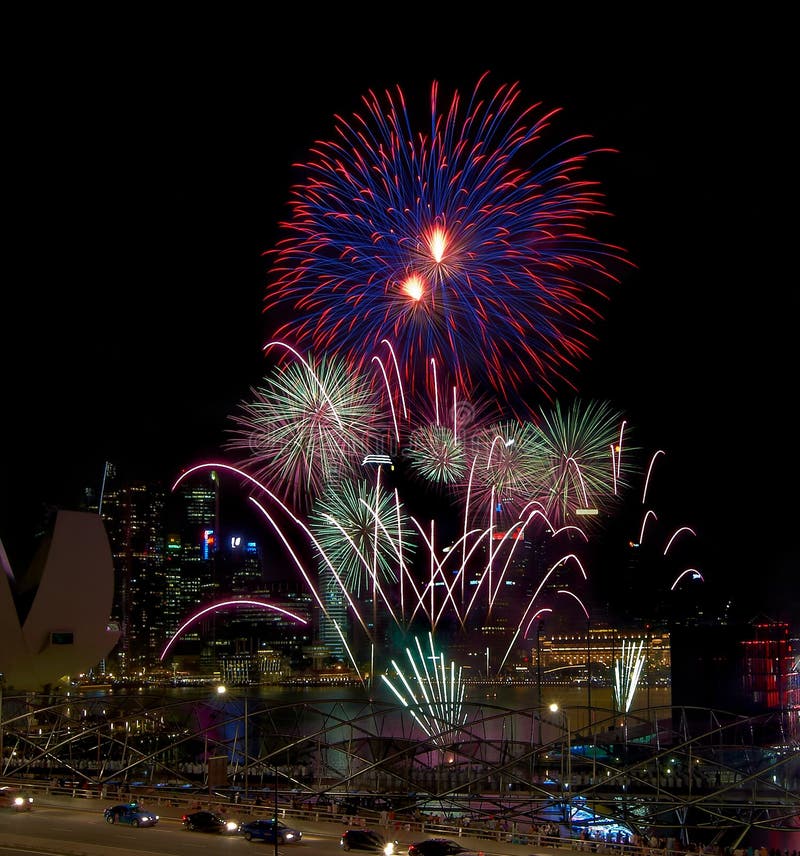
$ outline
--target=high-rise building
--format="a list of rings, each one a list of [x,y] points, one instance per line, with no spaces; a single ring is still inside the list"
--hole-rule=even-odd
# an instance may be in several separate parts
[[[168,509],[168,516],[165,613],[165,632],[162,648],[202,604],[211,602],[220,588],[219,573],[219,483],[216,471],[198,472],[191,480],[184,481],[171,496]],[[188,627],[184,638],[203,644],[202,639],[213,645],[213,622],[209,621]]]
[[[165,616],[163,607],[166,593],[164,524],[165,491],[159,486],[138,483],[123,485],[111,482],[106,484],[102,513],[111,546],[115,573],[115,594],[111,617],[119,623],[121,635],[116,654],[122,672],[134,672],[152,662],[165,634]]]

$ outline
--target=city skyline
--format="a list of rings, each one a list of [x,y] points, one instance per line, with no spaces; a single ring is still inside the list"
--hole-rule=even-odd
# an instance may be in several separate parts
[[[263,95],[257,84],[216,93],[199,79],[174,108],[155,74],[136,85],[118,68],[122,96],[101,121],[122,133],[130,110],[138,120],[131,140],[116,139],[105,155],[90,156],[81,145],[101,128],[92,90],[78,99],[60,158],[75,158],[80,168],[68,174],[62,159],[39,174],[36,196],[49,201],[56,219],[65,219],[70,198],[80,190],[90,201],[79,225],[66,231],[34,214],[35,231],[50,234],[35,243],[41,259],[21,316],[35,318],[31,336],[4,357],[14,370],[9,398],[26,418],[15,443],[7,444],[0,536],[13,556],[24,555],[43,505],[76,506],[85,487],[99,487],[105,460],[117,461],[127,477],[171,481],[186,467],[221,455],[233,411],[266,371],[262,348],[270,333],[262,310],[267,266],[263,254],[273,246],[295,174],[289,163],[304,160],[315,140],[330,136],[334,114],[350,115],[366,92],[401,85],[423,103],[431,82],[468,92],[485,70],[497,84],[519,80],[524,101],[558,110],[559,129],[592,136],[592,145],[618,150],[590,159],[585,172],[600,181],[611,217],[602,230],[626,249],[636,267],[623,275],[597,328],[597,339],[576,377],[579,395],[609,400],[624,412],[639,442],[648,449],[663,448],[673,482],[674,516],[698,531],[706,577],[717,584],[729,577],[732,591],[746,606],[784,620],[800,611],[796,589],[797,547],[790,531],[792,504],[780,458],[791,447],[788,420],[765,417],[764,402],[780,401],[790,389],[792,364],[784,296],[796,302],[771,239],[773,190],[766,163],[781,134],[779,68],[742,66],[732,48],[685,46],[683,72],[674,78],[664,72],[664,54],[630,56],[640,73],[599,65],[600,49],[556,73],[544,60],[516,60],[495,45],[467,59],[409,64],[395,60],[332,68],[321,51],[308,65],[317,71],[311,88],[291,80]],[[120,308],[55,285],[60,267],[84,271],[86,285],[113,291]],[[762,104],[758,123],[749,122],[743,90]],[[65,94],[55,89],[51,105],[63,107]],[[148,95],[146,108],[133,96],[140,88]]]

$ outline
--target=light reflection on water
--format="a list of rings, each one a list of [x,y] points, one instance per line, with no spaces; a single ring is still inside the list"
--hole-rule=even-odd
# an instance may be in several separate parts
[[[263,700],[271,700],[280,705],[323,700],[350,700],[362,702],[370,700],[369,691],[359,686],[341,686],[319,687],[257,685],[253,686],[229,688],[229,693],[238,697],[246,696]],[[489,702],[514,709],[539,707],[539,689],[536,685],[472,684],[466,688],[466,701],[473,703]],[[610,687],[592,687],[590,694],[585,686],[543,684],[541,688],[541,703],[545,706],[554,703],[576,709],[587,708],[591,700],[591,707],[611,710],[612,706],[612,691]],[[671,704],[671,689],[667,687],[643,688],[637,690],[632,709],[662,706]],[[170,687],[155,692],[163,692],[165,698],[212,698],[218,696],[213,688],[183,687]],[[372,696],[376,701],[390,703],[396,701],[395,697],[382,686],[377,686]]]
[[[243,698],[250,700],[255,708],[286,708],[286,718],[293,717],[292,709],[305,704],[309,706],[304,718],[304,729],[323,727],[328,712],[345,721],[368,714],[370,699],[369,691],[360,686],[260,686],[230,687],[225,695],[219,696],[213,687],[165,688],[149,695],[162,695],[165,702],[180,700],[193,701],[224,711],[230,716],[243,716]],[[589,723],[588,709],[591,702],[594,723],[613,718],[613,701],[611,687],[592,687],[590,694],[585,686],[544,684],[541,688],[541,704],[544,710],[553,702],[566,712],[572,730],[584,729]],[[486,707],[521,711],[539,708],[539,688],[535,685],[472,684],[467,686],[464,707],[466,711]],[[636,694],[631,710],[642,715],[643,711],[668,707],[671,703],[671,689],[667,687],[642,687]],[[378,711],[397,706],[397,699],[382,685],[378,685],[373,695]],[[280,721],[283,717],[278,713],[275,720]],[[645,720],[653,718],[644,713]]]

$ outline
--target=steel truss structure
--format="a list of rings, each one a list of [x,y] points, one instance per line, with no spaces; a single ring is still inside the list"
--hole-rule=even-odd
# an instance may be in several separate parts
[[[258,697],[256,689],[242,687],[221,697],[207,691],[172,697],[142,691],[70,696],[6,695],[1,711],[4,778],[76,779],[91,787],[237,790],[246,799],[276,786],[282,797],[304,804],[374,805],[389,796],[397,810],[433,810],[448,815],[497,814],[521,822],[536,822],[556,815],[574,832],[588,812],[597,819],[612,818],[640,834],[655,833],[685,841],[739,841],[747,831],[800,829],[800,748],[797,710],[747,716],[706,708],[658,707],[620,713],[601,709],[583,710],[581,720],[592,725],[572,732],[568,719],[539,708],[511,709],[491,703],[463,701],[457,721],[450,721],[446,706],[409,706],[348,698],[276,704]],[[222,763],[222,779],[209,782],[212,758]],[[419,726],[424,720],[437,722],[432,734]]]

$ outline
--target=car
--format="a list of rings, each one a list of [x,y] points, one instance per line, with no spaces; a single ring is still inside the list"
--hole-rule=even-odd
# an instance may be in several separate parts
[[[183,815],[182,820],[185,829],[195,831],[221,833],[234,833],[239,831],[239,823],[213,811],[205,810],[195,812]]]
[[[33,806],[34,798],[19,788],[14,786],[0,786],[0,806],[11,808],[17,811],[27,811],[31,810]]]
[[[74,789],[79,788],[84,789],[88,788],[92,785],[88,779],[75,777],[63,777],[58,779],[57,786],[61,788]]]
[[[277,822],[273,819],[266,819],[262,818],[244,822],[240,825],[239,830],[247,841],[260,840],[271,843],[276,843],[280,845],[300,842],[302,838],[302,832],[279,821]]]
[[[340,845],[344,851],[359,850],[391,856],[399,853],[399,842],[387,840],[383,834],[371,829],[347,829],[341,834]]]
[[[130,825],[136,827],[153,826],[157,824],[159,820],[159,816],[152,812],[141,809],[136,801],[131,803],[121,804],[108,807],[104,811],[104,817],[107,823],[114,824]]]
[[[408,849],[409,856],[479,856],[478,852],[464,847],[455,840],[443,838],[431,838],[410,845]]]

